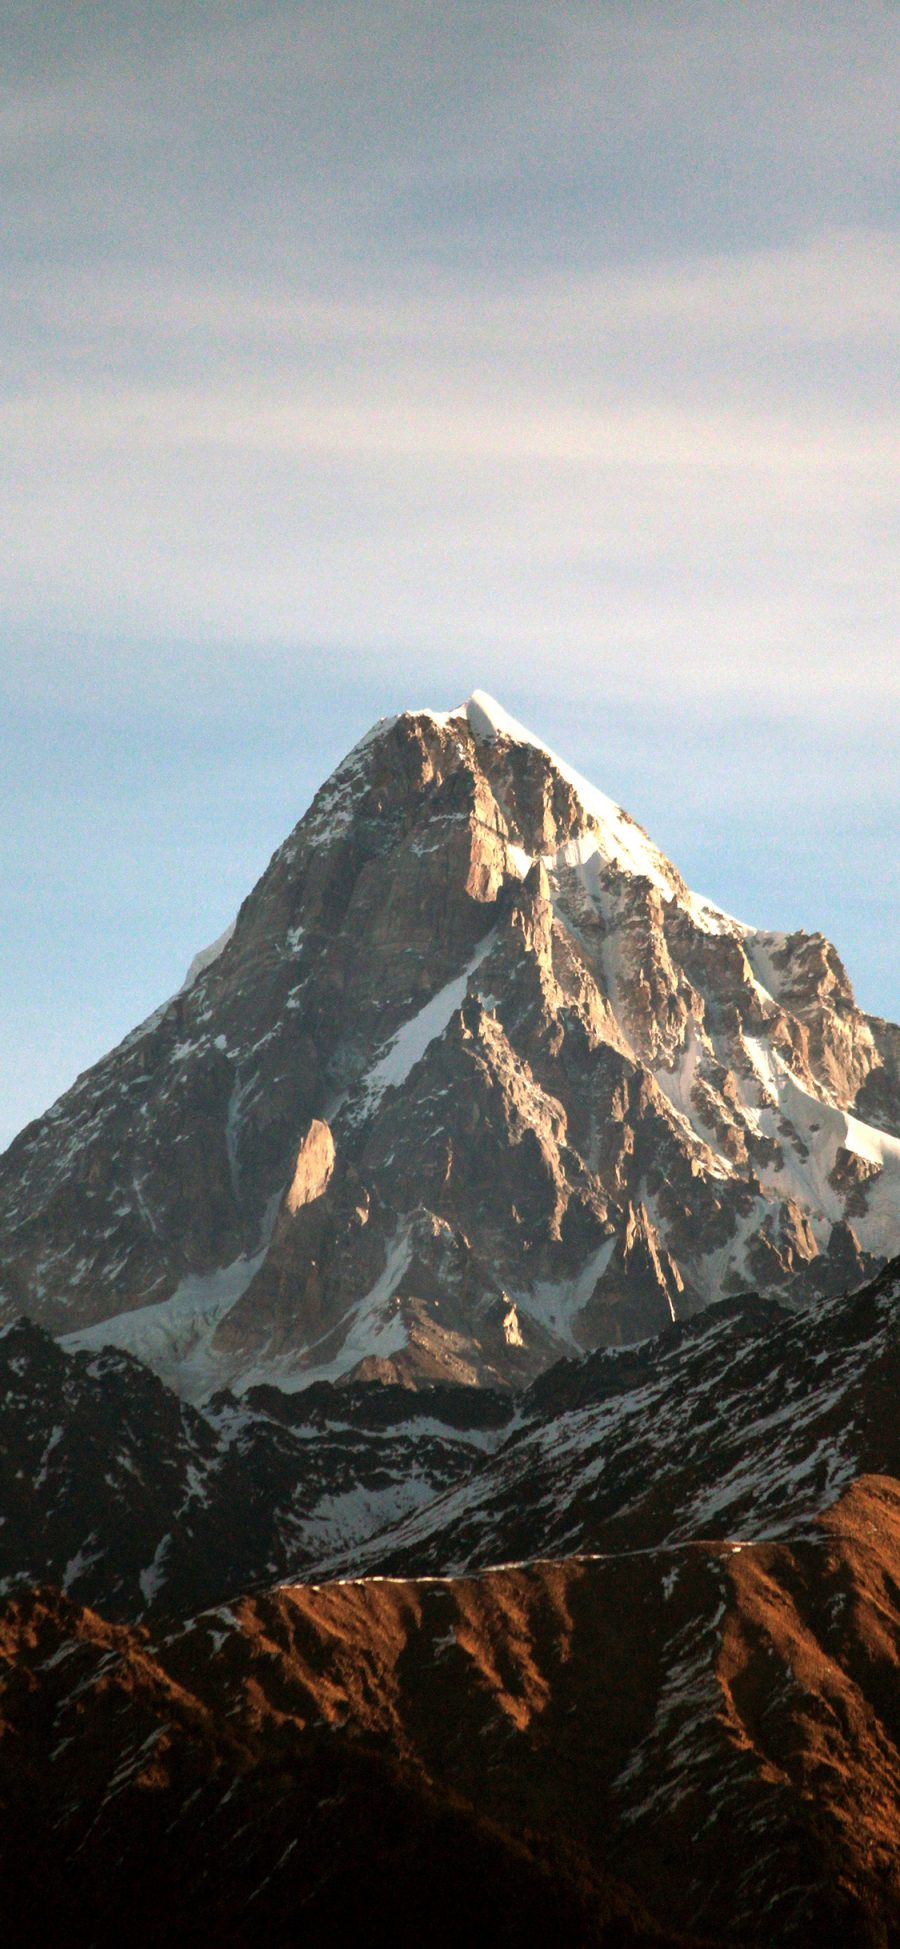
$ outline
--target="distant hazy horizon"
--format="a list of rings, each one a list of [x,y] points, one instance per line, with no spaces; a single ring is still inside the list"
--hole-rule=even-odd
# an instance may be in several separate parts
[[[177,985],[194,951],[220,930],[333,764],[377,715],[424,704],[447,709],[481,685],[629,809],[702,892],[760,926],[820,928],[836,942],[864,1008],[900,1016],[897,968],[896,352],[898,313],[895,128],[900,28],[893,6],[740,0],[440,8],[426,0],[74,4],[54,18],[13,0],[1,30],[0,143],[5,164],[2,429],[2,893],[0,1145]]]

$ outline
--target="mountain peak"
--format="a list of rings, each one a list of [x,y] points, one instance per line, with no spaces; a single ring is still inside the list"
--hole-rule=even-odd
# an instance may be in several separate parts
[[[88,1347],[112,1342],[140,1352],[187,1392],[275,1377],[293,1386],[363,1370],[410,1384],[426,1379],[518,1385],[563,1353],[636,1339],[729,1293],[810,1290],[866,1271],[900,1244],[900,1031],[861,1014],[834,950],[819,936],[754,931],[697,896],[634,820],[480,690],[458,709],[382,719],[337,768],[241,907],[233,928],[193,964],[189,984],[21,1136],[0,1163],[0,1319],[23,1312]],[[329,1160],[306,1184],[311,1151]]]
[[[492,742],[502,735],[512,741],[546,748],[539,739],[503,709],[501,705],[485,690],[475,689],[462,709],[474,736]]]
[[[626,872],[646,877],[668,899],[679,897],[693,901],[698,912],[704,912],[714,924],[720,910],[690,893],[680,875],[635,819],[570,765],[544,741],[504,709],[488,692],[476,688],[464,704],[449,711],[408,712],[403,715],[414,721],[423,715],[443,730],[464,724],[483,755],[494,747],[512,746],[537,752],[573,791],[580,813],[578,833],[569,835],[572,839],[593,833],[605,858]],[[388,731],[397,719],[381,719],[369,736]],[[589,857],[592,849],[588,846],[584,857]]]

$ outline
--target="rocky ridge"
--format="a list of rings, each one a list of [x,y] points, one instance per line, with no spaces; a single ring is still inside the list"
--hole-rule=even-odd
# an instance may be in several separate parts
[[[0,1329],[0,1594],[47,1582],[114,1619],[171,1618],[277,1580],[316,1571],[324,1556],[347,1551],[460,1480],[507,1433],[511,1397],[471,1388],[439,1386],[414,1392],[391,1387],[317,1384],[296,1395],[253,1389],[240,1401],[224,1393],[200,1410],[180,1400],[142,1363],[115,1349],[72,1355],[30,1321]]]
[[[461,1576],[500,1564],[593,1553],[632,1554],[731,1538],[752,1542],[801,1536],[860,1476],[900,1477],[896,1406],[900,1385],[900,1272],[896,1261],[860,1293],[795,1309],[754,1295],[726,1302],[639,1345],[558,1363],[520,1395],[444,1383],[418,1391],[377,1383],[319,1383],[292,1394],[268,1387],[214,1397],[202,1410],[180,1401],[137,1361],[119,1351],[68,1354],[30,1322],[0,1332],[0,1596],[44,1581],[120,1620],[169,1619],[277,1582],[369,1576]]]
[[[320,1944],[389,1943],[412,1949],[426,1940],[444,1949],[483,1938],[510,1947],[540,1936],[588,1949],[689,1949],[689,1938],[654,1920],[636,1894],[569,1842],[489,1817],[462,1794],[391,1753],[386,1741],[360,1727],[361,1737],[338,1738],[310,1692],[293,1697],[288,1665],[280,1672],[249,1612],[236,1630],[209,1616],[161,1644],[44,1589],[9,1603],[0,1614],[0,1898],[8,1949],[65,1942],[77,1949],[206,1949],[294,1949],[299,1941]],[[228,1635],[229,1656],[215,1655]],[[323,1691],[335,1689],[322,1669]]]

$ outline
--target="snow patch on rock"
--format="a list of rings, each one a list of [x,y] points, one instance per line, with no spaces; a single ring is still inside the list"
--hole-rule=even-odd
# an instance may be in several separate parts
[[[191,988],[200,976],[208,970],[219,958],[233,937],[237,919],[233,919],[218,937],[210,944],[198,952],[191,961],[183,982],[178,992],[183,994]]]
[[[199,1399],[221,1382],[220,1363],[211,1348],[216,1329],[247,1288],[266,1255],[267,1244],[252,1257],[240,1257],[230,1265],[207,1274],[185,1276],[169,1299],[125,1312],[62,1337],[61,1344],[69,1352],[95,1352],[111,1346],[141,1359],[184,1398]]]
[[[441,1036],[466,998],[469,980],[488,955],[496,939],[495,928],[480,943],[462,973],[447,984],[398,1030],[362,1082],[357,1116],[371,1115],[387,1088],[400,1088],[415,1065],[421,1060],[430,1044]]]

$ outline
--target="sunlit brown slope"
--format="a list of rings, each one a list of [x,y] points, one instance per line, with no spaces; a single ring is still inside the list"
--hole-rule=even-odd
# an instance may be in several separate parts
[[[127,1631],[50,1600],[13,1605],[4,1624],[0,1778],[20,1822],[29,1800],[53,1826],[52,1860],[78,1848],[79,1872],[147,1870],[148,1838],[171,1824],[164,1871],[210,1892],[198,1854],[206,1828],[219,1839],[231,1832],[229,1787],[253,1837],[224,1870],[224,1889],[249,1893],[272,1867],[273,1837],[296,1858],[295,1901],[315,1859],[331,1891],[348,1856],[379,1884],[373,1861],[384,1843],[360,1808],[368,1793],[406,1796],[407,1818],[425,1848],[449,1792],[479,1811],[452,1813],[462,1855],[474,1830],[488,1889],[508,1891],[511,1837],[541,1832],[519,1859],[525,1887],[562,1846],[580,1883],[581,1919],[562,1902],[557,1940],[593,1941],[591,1875],[610,1869],[668,1923],[721,1940],[793,1944],[886,1944],[900,1938],[900,1486],[885,1478],[861,1478],[808,1534],[782,1543],[688,1545],[616,1558],[531,1563],[460,1579],[386,1580],[281,1589],[205,1615],[152,1650]],[[442,1842],[432,1867],[446,1877],[459,1855]],[[317,1795],[342,1807],[337,1824],[310,1810]]]
[[[350,1584],[280,1592],[238,1607],[238,1631],[221,1647],[231,1693],[241,1697],[236,1726],[325,1725],[380,1743],[465,1793],[503,1823],[548,1825],[615,1869],[679,1925],[771,1941],[880,1941],[900,1929],[900,1489],[891,1479],[862,1478],[808,1536],[784,1544],[695,1546],[618,1558],[529,1564],[460,1580]],[[197,1656],[193,1632],[172,1661]]]
[[[653,1922],[635,1896],[560,1836],[512,1832],[416,1769],[397,1764],[389,1743],[343,1739],[276,1713],[268,1699],[255,1710],[254,1645],[246,1646],[247,1699],[198,1636],[188,1657],[194,1683],[172,1678],[166,1645],[152,1653],[143,1638],[44,1591],[9,1606],[0,1624],[0,1900],[4,1948],[81,1949],[269,1949],[391,1943],[399,1949],[449,1949],[483,1940],[511,1947],[536,1940],[600,1949],[676,1949],[684,1938]]]

